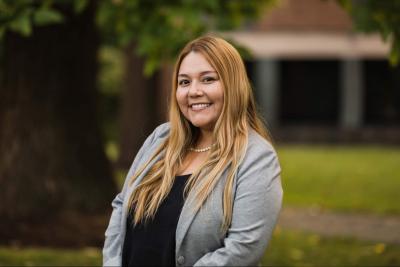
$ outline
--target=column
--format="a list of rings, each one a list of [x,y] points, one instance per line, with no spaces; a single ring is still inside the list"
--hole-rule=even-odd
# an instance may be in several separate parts
[[[357,59],[347,59],[342,61],[341,68],[341,90],[340,123],[340,127],[348,129],[353,129],[358,128],[362,126],[363,114],[363,88],[364,90],[363,80],[362,61]]]
[[[279,64],[278,60],[270,59],[260,59],[255,65],[255,72],[256,100],[259,106],[261,114],[267,122],[267,126],[275,126],[279,123],[278,118],[279,114],[279,91]]]

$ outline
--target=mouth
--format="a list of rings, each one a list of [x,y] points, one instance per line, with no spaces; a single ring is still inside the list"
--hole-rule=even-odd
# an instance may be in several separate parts
[[[193,104],[189,105],[189,106],[193,111],[197,111],[206,109],[212,105],[211,103],[197,103]]]

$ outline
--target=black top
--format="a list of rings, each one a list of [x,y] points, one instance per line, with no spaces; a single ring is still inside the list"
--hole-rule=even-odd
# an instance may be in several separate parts
[[[127,219],[127,226],[122,257],[122,266],[175,266],[175,236],[178,220],[184,203],[183,192],[186,181],[190,174],[186,175],[178,176],[177,175],[170,192],[159,207],[153,219],[144,222],[140,222],[137,226],[133,225],[133,215],[131,212]]]

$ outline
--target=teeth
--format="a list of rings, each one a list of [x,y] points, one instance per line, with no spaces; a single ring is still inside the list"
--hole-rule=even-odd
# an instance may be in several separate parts
[[[206,104],[200,103],[202,104],[194,104],[190,107],[192,107],[192,109],[196,110],[200,110],[206,108],[210,106],[210,104]]]

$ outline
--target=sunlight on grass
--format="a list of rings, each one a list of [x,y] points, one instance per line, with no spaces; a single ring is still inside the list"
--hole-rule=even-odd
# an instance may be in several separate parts
[[[285,194],[284,199],[285,205],[296,206],[313,206],[335,210],[369,212],[381,214],[400,214],[400,195],[397,191],[400,187],[400,148],[365,146],[326,146],[284,145],[277,147],[278,153],[282,167],[282,178]]]

